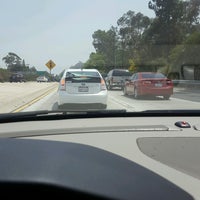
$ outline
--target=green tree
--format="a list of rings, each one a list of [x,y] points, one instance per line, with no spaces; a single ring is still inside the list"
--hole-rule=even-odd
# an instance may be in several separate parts
[[[129,11],[122,16],[117,22],[119,28],[120,42],[121,55],[122,55],[121,59],[123,62],[125,66],[130,64],[127,62],[131,59],[138,60],[140,50],[141,51],[142,51],[142,47],[141,43],[143,35],[144,32],[148,29],[150,25],[151,19],[139,12],[140,13],[136,13],[133,11]]]
[[[185,30],[186,34],[190,34],[194,32],[195,31],[197,31],[197,25],[199,25],[199,21],[200,7],[200,1],[198,0],[191,0],[189,1],[184,1],[184,16],[183,18],[185,23],[183,23],[184,25]]]
[[[129,71],[133,73],[136,72],[137,68],[135,63],[133,59],[130,59],[129,62],[130,65],[128,69],[129,69]]]
[[[0,82],[10,81],[9,80],[10,72],[8,70],[1,68],[0,69]]]
[[[117,41],[118,43],[117,36],[117,30],[115,27],[111,27],[108,31],[104,31],[100,30],[95,31],[93,35],[92,34],[93,40],[93,45],[98,55],[102,55],[106,66],[115,66],[116,64],[116,55],[118,50],[118,46]]]
[[[106,70],[105,60],[104,55],[103,55],[100,53],[93,53],[95,52],[91,53],[89,58],[87,62],[84,64],[84,68],[95,68],[102,72],[105,72]]]
[[[189,0],[185,1],[181,0],[151,0],[148,5],[150,9],[154,11],[156,16],[153,20],[151,26],[145,31],[143,39],[143,44],[145,44],[145,49],[146,49],[141,57],[146,58],[152,63],[156,60],[162,59],[166,60],[168,68],[171,63],[171,57],[176,57],[175,54],[177,54],[179,46],[182,45],[188,36],[198,29],[198,21],[200,0]],[[171,55],[172,49],[173,51],[173,55]],[[177,47],[174,51],[173,49]]]
[[[83,64],[80,60],[78,63],[73,66],[72,66],[69,68],[75,69],[79,69],[83,68],[84,64],[84,62]]]
[[[150,23],[151,20],[146,16],[145,16],[141,13],[136,13],[133,11],[129,11],[123,15],[117,22],[117,23],[119,27],[119,33],[122,41],[124,41],[126,46],[124,47],[126,48],[133,49],[137,49],[139,46],[143,32],[149,27]]]
[[[3,57],[2,59],[5,63],[6,65],[8,70],[13,71],[19,71],[23,68],[22,65],[21,60],[22,60],[17,54],[10,52],[9,52],[7,56]]]
[[[178,45],[171,51],[170,58],[171,65],[175,67],[179,67],[183,64],[195,65],[199,65],[200,61],[199,53],[200,51],[200,32],[193,32],[182,45]]]
[[[164,53],[169,53],[171,47],[181,43],[183,38],[181,31],[181,25],[183,22],[184,9],[183,1],[177,0],[165,0],[167,1],[159,0],[153,0],[149,2],[149,8],[155,11],[156,18],[152,24],[151,31],[148,33],[151,34],[152,43],[156,45],[163,45],[168,48],[163,49],[167,52]]]
[[[195,25],[199,23],[200,0],[190,0],[186,1],[180,0],[152,0],[150,1],[149,2],[149,8],[155,11],[156,18],[152,24],[151,31],[148,33],[152,36],[151,37],[153,43],[159,45],[166,45],[171,48],[169,48],[165,50],[169,50],[178,44],[181,44],[185,39],[188,34],[189,33],[193,32],[193,27],[195,27]]]
[[[30,72],[34,74],[38,72],[37,71],[35,67],[34,66],[30,68]]]

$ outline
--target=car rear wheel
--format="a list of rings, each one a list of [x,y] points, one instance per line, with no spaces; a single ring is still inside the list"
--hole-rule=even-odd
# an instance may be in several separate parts
[[[109,84],[111,83],[108,83],[107,88],[109,90],[113,89],[111,88],[113,87]]]
[[[139,98],[138,92],[137,88],[134,88],[134,98],[137,99]]]
[[[105,104],[101,106],[101,109],[106,109],[107,107],[107,105]]]
[[[125,85],[122,89],[123,91],[123,93],[126,97],[127,93]]]
[[[165,100],[169,100],[170,96],[171,95],[165,95],[163,97]]]

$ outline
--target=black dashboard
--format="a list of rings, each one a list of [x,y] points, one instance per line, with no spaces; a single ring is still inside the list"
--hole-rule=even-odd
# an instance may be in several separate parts
[[[0,183],[2,195],[8,196],[13,194],[17,197],[27,196],[26,192],[31,196],[37,198],[43,196],[57,197],[62,194],[65,198],[98,199],[137,199],[141,200],[148,199],[168,199],[181,200],[200,199],[200,172],[199,168],[200,164],[200,129],[199,116],[180,116],[122,117],[98,117],[66,119],[25,121],[20,122],[0,123]],[[175,122],[182,122],[181,127]]]
[[[129,160],[106,151],[91,146],[80,144],[66,142],[22,139],[0,139],[0,180],[1,194],[6,196],[13,195],[16,197],[25,197],[28,192],[31,197],[41,197],[41,195],[55,197],[61,195],[65,198],[98,199],[160,199],[188,200],[193,199],[190,195],[175,185],[160,176],[145,168]]]

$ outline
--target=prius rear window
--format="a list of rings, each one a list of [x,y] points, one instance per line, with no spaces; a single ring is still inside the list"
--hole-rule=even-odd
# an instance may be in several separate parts
[[[101,83],[101,78],[99,74],[100,73],[95,72],[91,72],[79,71],[81,72],[77,71],[79,72],[75,71],[76,72],[71,71],[66,73],[66,77],[65,79],[66,81],[70,81],[74,83],[77,82],[81,82],[96,83]]]

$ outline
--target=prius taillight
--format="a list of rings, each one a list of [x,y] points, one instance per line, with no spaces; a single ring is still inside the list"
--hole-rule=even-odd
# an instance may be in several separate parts
[[[103,78],[101,78],[101,90],[106,90],[106,86],[105,82]]]
[[[65,79],[61,79],[60,86],[60,90],[66,90],[66,84]]]

